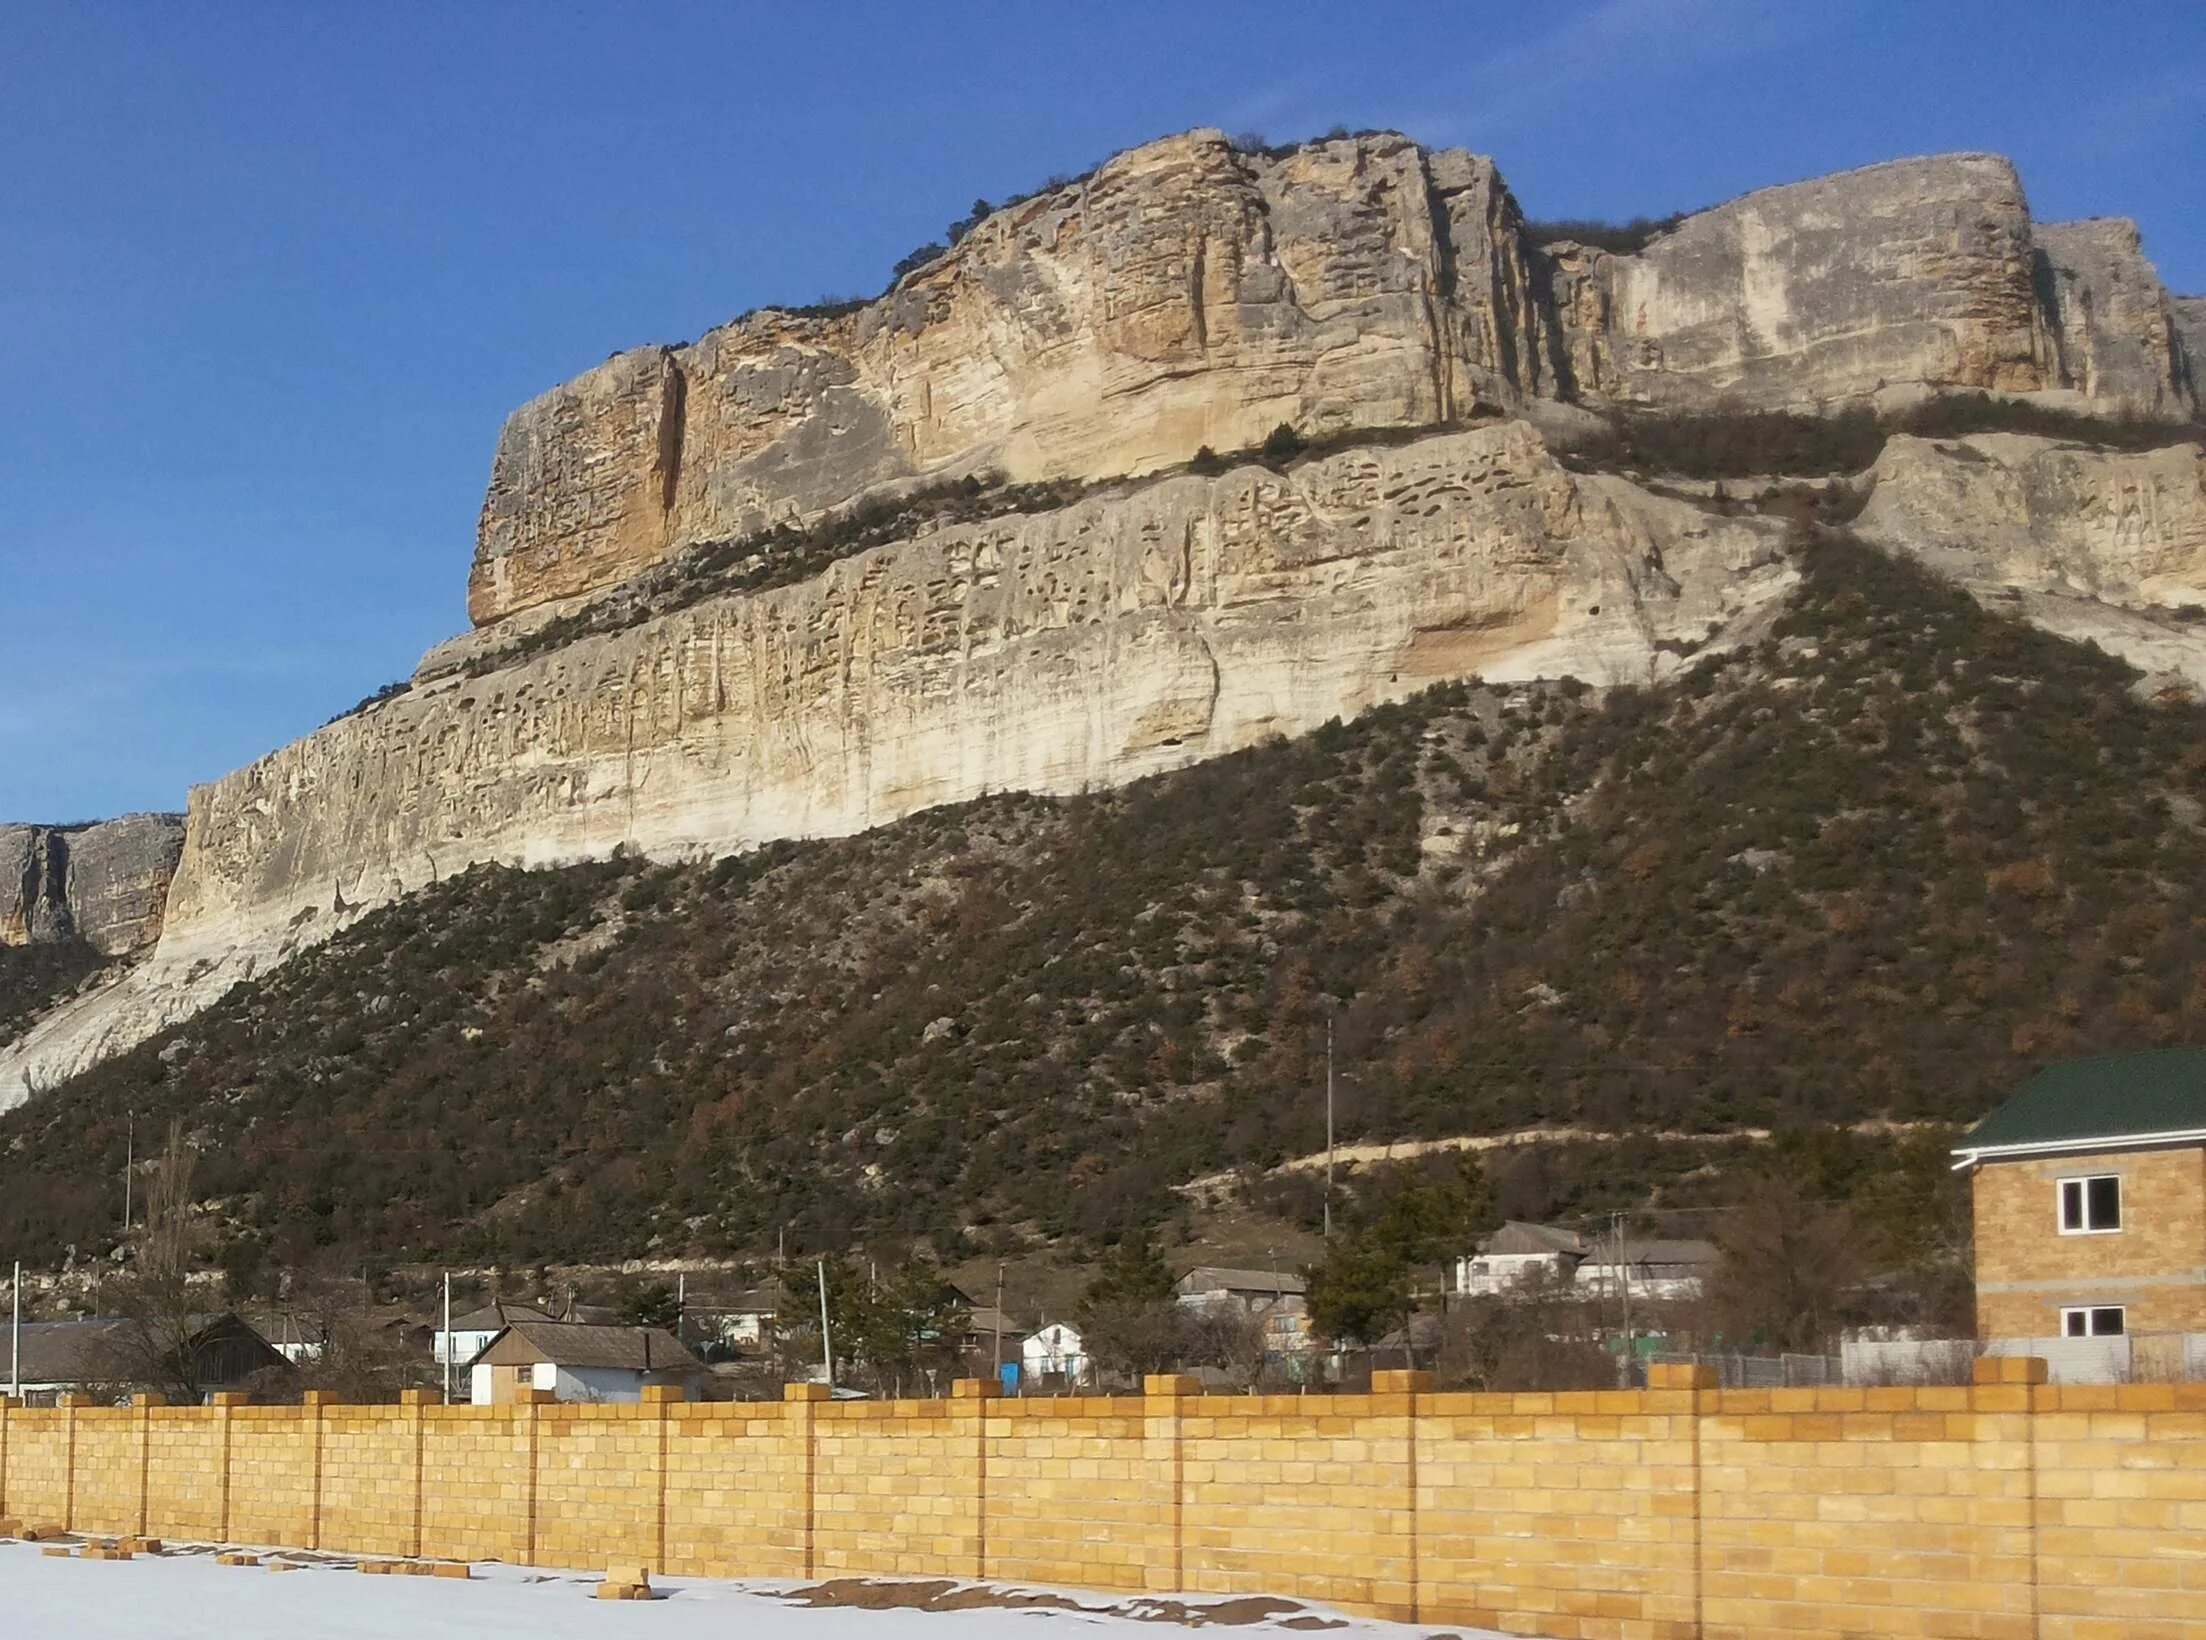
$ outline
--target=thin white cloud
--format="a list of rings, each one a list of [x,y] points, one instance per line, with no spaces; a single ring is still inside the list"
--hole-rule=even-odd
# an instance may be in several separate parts
[[[1645,87],[1766,52],[1837,25],[1851,7],[1836,0],[1814,6],[1768,5],[1756,0],[1602,0],[1542,34],[1484,52],[1466,62],[1462,94],[1452,109],[1415,122],[1414,129],[1427,141],[1467,143],[1490,148],[1497,134],[1569,117],[1569,106],[1602,88],[1627,81]]]

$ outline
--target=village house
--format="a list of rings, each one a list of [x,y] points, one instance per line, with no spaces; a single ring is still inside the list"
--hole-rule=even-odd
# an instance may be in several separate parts
[[[1704,1240],[1685,1238],[1626,1238],[1595,1241],[1574,1269],[1573,1284],[1582,1295],[1595,1298],[1628,1297],[1635,1300],[1681,1301],[1699,1298],[1705,1291],[1720,1256],[1713,1244]]]
[[[1088,1381],[1092,1367],[1082,1338],[1075,1327],[1059,1321],[1050,1321],[1025,1336],[1021,1342],[1021,1378],[1024,1383],[1056,1382],[1076,1387]]]
[[[1180,1278],[1174,1288],[1175,1301],[1184,1308],[1209,1313],[1232,1313],[1252,1318],[1263,1327],[1266,1353],[1283,1357],[1304,1354],[1311,1346],[1306,1279],[1277,1270],[1254,1270],[1223,1267],[1195,1267]]]
[[[287,1359],[235,1313],[224,1313],[194,1319],[188,1372],[176,1373],[150,1357],[151,1347],[135,1322],[113,1317],[24,1323],[7,1344],[0,1385],[33,1406],[52,1406],[64,1393],[88,1393],[112,1400],[136,1391],[167,1390],[174,1379],[187,1377],[203,1394],[236,1389],[264,1370],[284,1368]]]
[[[773,1289],[755,1289],[723,1302],[692,1302],[683,1311],[684,1329],[688,1336],[701,1341],[712,1359],[728,1359],[762,1352],[769,1343],[779,1306],[778,1299]]]
[[[1496,1296],[1522,1287],[1527,1281],[1545,1278],[1569,1285],[1579,1296],[1598,1299],[1625,1297],[1655,1301],[1689,1300],[1701,1296],[1717,1261],[1717,1249],[1705,1240],[1649,1237],[1591,1238],[1559,1226],[1511,1221],[1480,1241],[1474,1254],[1456,1259],[1454,1291],[1467,1296]]]
[[[703,1362],[663,1328],[517,1318],[500,1331],[470,1363],[470,1398],[474,1404],[510,1404],[521,1389],[551,1390],[558,1401],[614,1404],[638,1402],[646,1385],[701,1383],[710,1376]]]
[[[516,1320],[551,1321],[557,1319],[541,1308],[526,1304],[496,1301],[452,1318],[448,1331],[440,1326],[433,1336],[431,1350],[433,1360],[439,1367],[447,1363],[463,1368],[474,1360],[490,1342]]]
[[[1570,1280],[1589,1249],[1588,1243],[1576,1232],[1553,1226],[1511,1220],[1478,1242],[1475,1253],[1455,1259],[1454,1290],[1463,1295],[1496,1295],[1512,1290],[1535,1278]]]
[[[2073,1061],[2045,1068],[1975,1127],[1953,1152],[1972,1182],[1978,1337],[1991,1353],[2044,1354],[2058,1377],[2071,1381],[2206,1373],[2206,1049],[2167,1049]]]

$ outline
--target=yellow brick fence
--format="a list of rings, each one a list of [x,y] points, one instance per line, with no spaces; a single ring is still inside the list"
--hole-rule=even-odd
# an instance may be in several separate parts
[[[1285,1594],[1372,1615],[1586,1640],[1915,1635],[2002,1640],[2206,1640],[2206,1386],[2049,1387],[2037,1361],[1985,1361],[1973,1387],[1719,1392],[1694,1368],[1661,1368],[1646,1392],[1440,1395],[1417,1373],[1380,1373],[1366,1396],[1207,1396],[1179,1377],[1152,1378],[1140,1397],[1000,1400],[970,1381],[949,1401],[831,1402],[817,1386],[792,1386],[784,1403],[693,1404],[656,1390],[641,1404],[445,1407],[411,1392],[400,1405],[256,1407],[228,1396],[205,1408],[0,1405],[0,1516],[76,1530],[267,1544],[339,1552],[589,1566],[638,1561],[667,1576],[978,1576],[1125,1591]]]

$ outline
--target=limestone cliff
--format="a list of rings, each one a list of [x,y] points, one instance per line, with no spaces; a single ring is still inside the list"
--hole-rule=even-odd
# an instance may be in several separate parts
[[[2191,442],[2134,454],[2090,450],[2044,438],[1988,433],[1952,441],[1892,438],[1869,477],[1873,490],[1854,528],[1881,547],[1914,554],[1992,603],[2018,605],[2031,619],[2064,635],[2095,640],[2151,674],[2173,675],[2206,689],[2206,637],[2175,612],[2206,613],[2206,450]]]
[[[476,623],[609,586],[681,546],[820,511],[882,486],[992,467],[1013,479],[1139,473],[1183,461],[1204,444],[1225,452],[1254,445],[1283,421],[1310,433],[1352,427],[1427,424],[1545,390],[1534,272],[1515,207],[1490,161],[1385,135],[1314,144],[1277,158],[1236,152],[1218,132],[1197,132],[1122,154],[1084,180],[989,215],[950,251],[857,311],[817,316],[765,309],[684,346],[624,354],[517,411],[502,434],[482,518],[469,604]]]
[[[1556,255],[1555,298],[1574,387],[1585,395],[1660,408],[1796,409],[1863,400],[1884,392],[1954,388],[2026,392],[2046,387],[2034,277],[2031,221],[2020,181],[2009,162],[1990,155],[1955,155],[1895,162],[1758,192],[1687,218],[1634,256],[1567,248]]]
[[[2055,386],[2078,393],[2084,402],[2155,419],[2188,416],[2200,402],[2192,362],[2178,329],[2175,305],[2143,252],[2139,229],[2128,219],[2099,219],[2041,226],[2035,231],[2041,264],[2041,292],[2050,340],[2049,373]]]
[[[140,814],[85,826],[0,825],[0,945],[80,939],[108,956],[126,955],[152,945],[161,931],[170,882],[183,844],[183,817],[170,814]]]
[[[2197,401],[2174,338],[2180,319],[2123,222],[2033,228],[2020,180],[2007,160],[1975,154],[1912,159],[1758,192],[1686,219],[1634,256],[1534,243],[1492,160],[1385,135],[1339,138],[1280,153],[1239,153],[1217,132],[1195,132],[1124,153],[1089,176],[987,216],[953,248],[854,312],[757,312],[686,346],[625,353],[515,412],[499,441],[469,589],[475,624],[598,593],[681,550],[918,482],[992,468],[1015,480],[1135,474],[1255,444],[1282,422],[1306,434],[1456,421],[1477,405],[1526,410],[1557,399],[1675,409],[1725,407],[1813,409],[1959,389],[2056,395],[2072,408],[2183,418]]]
[[[2171,298],[2170,309],[2178,344],[2184,359],[2189,387],[2194,402],[2206,413],[2206,296]]]
[[[469,589],[479,638],[415,685],[193,793],[179,860],[173,821],[0,832],[0,940],[82,935],[115,954],[158,945],[0,1050],[0,1107],[139,1039],[375,906],[483,860],[543,865],[631,848],[663,856],[725,853],[770,839],[847,832],[992,791],[1075,792],[1218,755],[1456,677],[1647,680],[1754,627],[1792,578],[1779,523],[1564,469],[1535,429],[1588,419],[1562,405],[1820,409],[1963,389],[2038,396],[2070,409],[2177,420],[2197,410],[2206,300],[2168,298],[2126,222],[2034,226],[2012,167],[1987,155],[1911,160],[1753,194],[1682,221],[1631,256],[1535,242],[1490,161],[1380,134],[1249,154],[1204,131],[1124,153],[1086,178],[995,212],[877,301],[839,312],[752,314],[687,346],[626,353],[514,413],[499,442]],[[2195,445],[2124,456],[2038,439],[1893,440],[1875,469],[1861,529],[2062,630],[2097,636],[2149,668],[2206,683],[2206,648],[2164,606],[2206,601],[2206,505]],[[687,576],[687,549],[984,468],[1014,479],[1111,479],[1068,506],[930,527],[767,590],[635,595],[638,575]],[[1282,421],[1308,435],[1444,426],[1413,442],[1346,449],[1290,468],[1160,476],[1198,452],[1253,446]],[[522,646],[518,634],[627,584],[609,603]]]
[[[843,833],[997,790],[1065,793],[1131,779],[1321,724],[1445,679],[1573,675],[1599,682],[1654,679],[1776,597],[1791,580],[1775,522],[1715,517],[1612,479],[1568,474],[1526,423],[1512,422],[1389,448],[1349,450],[1281,474],[1251,466],[1215,478],[1177,477],[1048,512],[959,526],[859,554],[798,585],[714,600],[472,679],[416,690],[343,720],[193,794],[186,847],[159,951],[117,985],[58,1012],[0,1058],[0,1105],[137,1038],[372,905],[486,859],[537,865],[600,856],[623,847],[666,856],[714,854],[772,838]]]

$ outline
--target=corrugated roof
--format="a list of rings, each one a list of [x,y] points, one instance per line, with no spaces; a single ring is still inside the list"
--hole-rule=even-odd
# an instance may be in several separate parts
[[[513,1321],[476,1356],[478,1362],[505,1366],[539,1361],[576,1369],[614,1369],[650,1372],[702,1368],[703,1363],[664,1328],[610,1326],[581,1322],[521,1320]]]
[[[1956,1148],[1959,1155],[2012,1146],[2062,1147],[2206,1129],[2206,1048],[2172,1048],[2075,1060],[2046,1066],[1975,1127]]]
[[[527,1320],[551,1321],[555,1318],[539,1307],[522,1303],[500,1302],[484,1306],[455,1317],[450,1325],[453,1332],[497,1332],[513,1322]]]
[[[1198,1267],[1188,1271],[1178,1282],[1176,1290],[1185,1294],[1220,1292],[1275,1294],[1303,1294],[1308,1286],[1303,1277],[1294,1273],[1215,1267]]]
[[[1481,1254],[1516,1255],[1581,1254],[1587,1251],[1587,1242],[1575,1232],[1559,1227],[1521,1221],[1506,1221],[1501,1228],[1480,1242],[1478,1250]]]
[[[1720,1257],[1713,1244],[1705,1240],[1670,1238],[1628,1238],[1623,1242],[1620,1255],[1616,1244],[1596,1242],[1587,1261],[1595,1267],[1653,1265],[1713,1265]]]
[[[20,1379],[28,1385],[95,1383],[121,1380],[130,1374],[126,1364],[131,1357],[128,1321],[112,1317],[77,1320],[23,1323],[20,1332]],[[0,1369],[8,1363],[0,1359]]]

